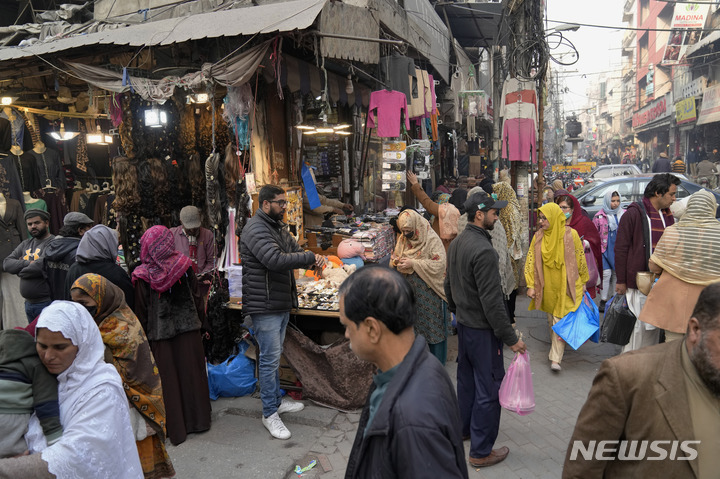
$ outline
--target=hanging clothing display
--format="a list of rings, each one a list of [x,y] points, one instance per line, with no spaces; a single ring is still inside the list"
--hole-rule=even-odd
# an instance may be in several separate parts
[[[429,97],[430,93],[429,80],[427,71],[416,68],[415,71],[415,79],[411,91],[411,102],[408,104],[409,118],[416,118],[425,116],[427,109],[430,105]]]
[[[17,275],[2,271],[2,261],[13,252],[16,247],[28,236],[22,208],[19,202],[6,197],[6,207],[4,216],[0,216],[0,294],[2,298],[0,314],[0,329],[10,329],[16,326],[24,325],[26,318],[24,308],[24,299],[20,293],[20,279]]]
[[[43,152],[39,153],[34,150],[28,150],[25,154],[35,159],[38,177],[42,187],[46,187],[46,180],[51,179],[51,186],[58,188],[65,189],[67,185],[66,179],[59,152],[53,149],[45,149]]]
[[[34,192],[38,199],[44,200],[47,205],[47,210],[50,214],[50,222],[49,229],[52,234],[57,234],[62,226],[64,218],[68,211],[65,195],[62,189],[40,189]]]
[[[20,202],[21,206],[25,209],[25,204],[23,194],[22,185],[16,162],[11,158],[9,154],[4,155],[0,152],[0,191],[7,196]]]
[[[396,91],[380,90],[371,93],[367,122],[368,127],[373,129],[377,124],[377,136],[386,138],[400,136],[401,115],[404,114],[404,121],[405,127],[408,131],[410,127],[407,102],[404,94]]]
[[[501,98],[500,112],[503,118],[502,133],[502,139],[503,143],[501,151],[502,157],[514,161],[536,161],[537,156],[536,149],[537,125],[537,94],[534,82],[515,78],[509,78],[504,83]]]
[[[37,170],[37,165],[34,157],[26,154],[19,156],[11,154],[11,157],[17,166],[20,177],[23,192],[24,191],[31,192],[41,188],[41,186]]]
[[[25,134],[26,127],[24,118],[16,109],[9,107],[4,107],[0,112],[0,117],[9,121],[11,126],[11,145],[18,146],[24,150],[28,150],[32,148],[32,141],[29,134],[27,136],[27,143],[24,142],[26,141]]]
[[[416,78],[416,72],[413,59],[399,54],[396,52],[390,56],[382,57],[378,63],[380,78],[386,88],[403,93],[406,97],[407,102],[409,105],[412,99],[411,94],[411,87],[413,82]]]

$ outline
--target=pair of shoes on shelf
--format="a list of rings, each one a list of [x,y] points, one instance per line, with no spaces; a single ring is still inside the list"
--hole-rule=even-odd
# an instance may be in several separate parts
[[[478,468],[491,466],[503,461],[509,453],[509,448],[505,446],[497,449],[493,449],[489,455],[483,458],[473,458],[471,455],[469,458],[469,464],[473,467]]]

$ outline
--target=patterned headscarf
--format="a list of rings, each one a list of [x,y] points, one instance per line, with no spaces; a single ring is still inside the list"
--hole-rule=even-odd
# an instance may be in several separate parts
[[[493,185],[493,191],[497,196],[499,200],[508,202],[507,207],[503,208],[499,211],[499,219],[505,230],[508,245],[508,249],[512,252],[521,249],[521,216],[519,203],[515,192],[511,186],[504,182],[498,182]]]
[[[717,203],[713,194],[706,190],[701,190],[689,197],[686,211],[678,223],[670,226],[665,229],[650,259],[664,270],[681,280],[688,283],[705,286],[720,280],[720,222],[715,218],[717,207]]]
[[[95,274],[89,273],[81,276],[72,284],[71,289],[80,289],[97,303],[97,312],[94,318],[99,325],[101,321],[123,305],[127,306],[124,299],[124,292],[117,286],[102,276]]]
[[[192,260],[175,249],[174,238],[170,230],[163,226],[158,225],[152,227],[145,232],[141,239],[141,250],[140,259],[142,264],[134,270],[132,276],[133,284],[139,279],[146,281],[153,290],[161,293],[170,289],[192,266]]]
[[[397,225],[400,230],[409,228],[415,232],[411,240],[404,235],[399,235],[394,253],[397,258],[408,258],[414,261],[411,269],[397,268],[400,273],[407,274],[417,273],[420,278],[444,300],[446,299],[444,289],[444,279],[446,267],[446,253],[441,239],[426,220],[418,213],[413,210],[405,210],[398,216]]]

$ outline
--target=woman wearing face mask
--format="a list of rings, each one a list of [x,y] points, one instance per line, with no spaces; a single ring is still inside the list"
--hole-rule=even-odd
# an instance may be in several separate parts
[[[164,445],[166,435],[165,420],[165,408],[160,377],[146,336],[137,318],[127,305],[122,290],[102,276],[95,274],[85,274],[74,282],[70,291],[73,301],[84,306],[93,317],[100,330],[103,342],[112,356],[112,361],[123,381],[130,408],[133,430],[145,478],[160,478],[173,477],[175,472]]]
[[[539,208],[538,219],[539,230],[535,234],[530,245],[525,265],[525,276],[528,288],[527,294],[531,299],[529,310],[537,309],[547,313],[550,328],[569,312],[577,310],[580,305],[589,275],[582,242],[576,230],[566,225],[566,216],[556,203],[549,203]],[[552,371],[560,371],[565,344],[551,328],[551,346],[549,357]]]
[[[446,253],[442,242],[426,220],[413,210],[405,210],[398,216],[397,225],[402,234],[398,238],[390,265],[403,274],[413,287],[416,296],[418,316],[414,326],[416,334],[423,334],[432,353],[445,365],[447,357],[447,338],[449,326],[447,305],[444,289],[444,279],[446,267]]]
[[[57,374],[60,417],[64,435],[56,442],[48,447],[38,420],[32,419],[26,437],[30,454],[17,458],[0,460],[0,477],[18,479],[69,479],[82,478],[105,479],[143,479],[143,473],[134,441],[126,398],[121,379],[114,367],[104,362],[104,347],[98,327],[83,306],[69,301],[56,301],[43,310],[37,321],[36,346],[41,361],[51,374]]]
[[[615,259],[614,250],[618,226],[624,210],[620,207],[621,201],[621,197],[617,191],[611,191],[605,194],[603,202],[603,206],[595,215],[593,219],[593,223],[598,231],[601,239],[602,259],[603,283],[599,308],[600,312],[604,312],[605,306],[608,298],[615,289],[616,276],[615,269]]]
[[[566,224],[575,230],[584,242],[585,248],[591,250],[595,260],[595,265],[599,275],[603,272],[602,261],[601,241],[600,236],[595,226],[580,205],[577,199],[565,190],[556,190],[554,202],[559,205],[566,219]],[[596,295],[596,284],[587,284],[587,290],[593,299]]]

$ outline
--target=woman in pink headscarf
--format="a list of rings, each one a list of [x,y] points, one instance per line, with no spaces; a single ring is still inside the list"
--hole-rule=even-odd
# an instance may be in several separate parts
[[[188,433],[209,430],[211,409],[201,330],[207,330],[202,297],[198,291],[198,284],[192,268],[192,261],[175,249],[174,238],[171,232],[163,226],[154,226],[146,231],[141,240],[141,264],[133,271],[132,280],[135,287],[135,313],[145,331],[160,374],[165,402],[167,425],[167,435],[174,445],[184,442]]]

